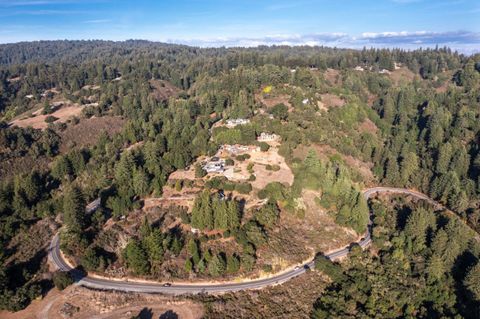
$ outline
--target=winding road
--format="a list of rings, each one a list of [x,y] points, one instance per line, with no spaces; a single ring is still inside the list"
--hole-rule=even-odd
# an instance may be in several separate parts
[[[298,266],[293,269],[277,274],[272,277],[242,282],[236,282],[212,284],[203,283],[181,284],[166,284],[150,282],[118,280],[103,278],[97,278],[89,276],[83,277],[71,267],[64,259],[60,251],[59,240],[59,235],[56,233],[49,247],[49,257],[59,270],[64,271],[72,271],[77,280],[78,284],[90,288],[106,290],[112,290],[132,292],[176,294],[223,293],[251,289],[257,289],[272,285],[280,284],[285,282],[304,273],[310,268],[314,268],[314,262],[313,260],[301,266]],[[414,191],[402,188],[382,187],[374,187],[362,191],[364,198],[368,200],[372,195],[381,193],[404,194],[413,196],[417,198],[425,200],[437,207],[443,206],[434,201],[424,194]],[[338,259],[347,256],[350,250],[350,244],[349,246],[324,255],[331,260]],[[355,243],[364,248],[371,244],[371,226],[372,222],[370,219],[365,236]],[[98,199],[91,203],[86,208],[87,212],[91,212],[100,206],[100,200]]]

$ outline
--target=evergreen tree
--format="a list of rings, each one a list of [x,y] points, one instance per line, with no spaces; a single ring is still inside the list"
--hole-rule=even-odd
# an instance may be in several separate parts
[[[240,266],[240,262],[239,258],[235,255],[229,255],[231,256],[227,256],[227,259],[226,272],[230,274],[236,273],[239,270]]]
[[[141,244],[136,239],[131,239],[128,243],[123,252],[123,255],[126,261],[127,266],[137,274],[144,275],[148,273],[150,266],[148,260],[147,255]]]
[[[77,234],[81,234],[84,229],[86,228],[87,224],[85,213],[85,203],[81,191],[77,187],[73,186],[66,190],[64,197],[63,204],[63,210],[64,222],[69,231]]]
[[[467,289],[471,292],[477,301],[480,301],[480,262],[477,262],[477,264],[469,270],[466,277],[465,276],[464,284]]]
[[[145,172],[141,169],[136,169],[133,174],[133,188],[135,192],[135,194],[137,194],[141,196],[147,195],[147,194],[149,190],[149,182],[148,177]]]
[[[187,244],[187,249],[191,257],[194,264],[195,265],[197,265],[199,263],[200,259],[200,254],[198,244],[196,240],[192,238],[191,238]]]
[[[224,259],[223,256],[219,255],[220,254],[215,254],[211,259],[208,264],[208,270],[211,276],[217,277],[221,275],[225,272],[226,268],[226,264]]]

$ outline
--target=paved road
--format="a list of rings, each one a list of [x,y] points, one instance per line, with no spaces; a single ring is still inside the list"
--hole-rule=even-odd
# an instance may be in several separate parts
[[[238,283],[206,284],[173,284],[170,286],[165,286],[161,283],[150,283],[134,281],[102,279],[90,277],[81,277],[78,273],[73,272],[77,279],[79,284],[90,288],[131,292],[161,293],[170,294],[187,294],[210,293],[219,293],[236,291],[250,289],[257,289],[272,285],[283,283],[306,272],[308,268],[314,268],[314,261],[311,261],[306,264],[291,270],[276,275],[270,278],[261,279]],[[367,199],[375,194],[384,193],[408,194],[418,198],[426,200],[435,205],[441,207],[441,205],[431,199],[424,194],[406,189],[385,187],[375,187],[363,191],[363,196]],[[49,248],[49,258],[61,271],[72,271],[72,269],[65,261],[60,252],[58,234],[54,236]],[[350,248],[346,247],[325,255],[329,259],[334,260],[348,255]],[[365,235],[357,244],[364,248],[371,244],[371,221],[370,221]],[[100,200],[98,199],[88,205],[86,210],[90,212],[98,208],[100,204]]]

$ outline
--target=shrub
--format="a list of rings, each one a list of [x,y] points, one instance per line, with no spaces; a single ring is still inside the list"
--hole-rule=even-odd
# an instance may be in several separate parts
[[[285,120],[288,116],[288,108],[285,104],[281,103],[279,103],[272,107],[272,108],[270,111],[271,114],[278,118],[282,120]]]
[[[235,190],[242,194],[249,194],[252,190],[252,185],[249,183],[239,183],[235,185]]]
[[[74,283],[74,281],[72,275],[68,272],[62,271],[58,271],[54,273],[53,278],[53,282],[56,288],[60,290],[63,290],[70,285]]]
[[[280,166],[275,164],[273,165],[267,164],[266,166],[266,170],[273,171],[278,171],[280,170]]]
[[[270,145],[265,142],[261,142],[259,143],[260,149],[263,152],[267,152],[269,150],[270,146]]]
[[[207,173],[206,172],[201,166],[200,164],[196,164],[195,167],[195,178],[200,178],[204,177]]]
[[[248,154],[242,154],[237,156],[236,155],[236,159],[239,161],[245,161],[245,160],[250,158],[252,157]]]
[[[262,268],[264,272],[270,273],[274,270],[273,269],[272,265],[268,264],[264,264]]]
[[[49,116],[46,117],[45,120],[46,123],[52,123],[58,120],[58,118],[54,116],[49,115]]]

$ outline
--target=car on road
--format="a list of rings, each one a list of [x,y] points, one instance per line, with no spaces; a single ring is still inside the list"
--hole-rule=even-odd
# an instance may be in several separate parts
[[[302,267],[299,266],[295,266],[294,270],[298,270]]]
[[[171,283],[165,283],[161,286],[166,287],[170,287],[171,285]]]

